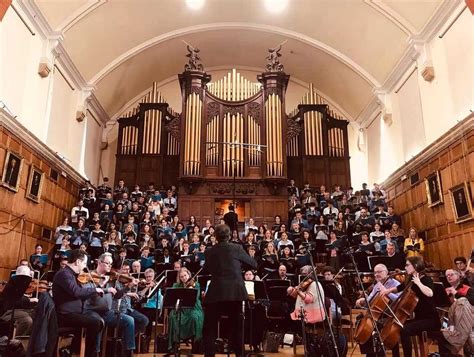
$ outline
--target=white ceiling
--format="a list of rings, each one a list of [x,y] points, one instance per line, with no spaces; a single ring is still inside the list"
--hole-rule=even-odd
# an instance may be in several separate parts
[[[262,0],[206,0],[203,8],[197,11],[188,9],[183,0],[34,0],[53,29],[64,32],[66,49],[80,72],[89,83],[97,87],[96,96],[111,117],[126,103],[150,86],[152,81],[161,82],[183,71],[186,51],[183,39],[200,48],[205,67],[223,66],[236,67],[242,66],[264,68],[267,49],[288,38],[282,52],[282,61],[288,74],[307,83],[313,82],[318,89],[337,102],[339,106],[355,119],[373,98],[373,90],[386,80],[407,49],[409,36],[421,31],[443,0],[290,0],[288,8],[280,14],[271,14],[265,8]]]

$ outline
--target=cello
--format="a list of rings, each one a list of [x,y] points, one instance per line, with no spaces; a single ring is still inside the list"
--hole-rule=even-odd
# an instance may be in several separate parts
[[[381,338],[386,348],[393,349],[400,340],[401,338],[400,332],[406,322],[412,315],[418,303],[419,299],[415,292],[411,288],[414,284],[411,278],[413,276],[409,275],[409,282],[398,299],[397,299],[393,305],[389,307],[391,314],[385,321],[381,330]]]
[[[374,325],[382,315],[387,307],[389,302],[389,298],[385,296],[377,295],[369,304],[367,311],[365,311],[364,316],[359,321],[357,325],[355,333],[354,338],[359,344],[365,344],[370,338],[374,330]],[[372,314],[369,312],[372,311]]]

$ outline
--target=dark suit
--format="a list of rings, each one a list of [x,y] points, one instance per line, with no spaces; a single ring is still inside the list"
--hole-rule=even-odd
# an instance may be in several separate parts
[[[222,315],[228,316],[230,325],[236,327],[232,334],[232,344],[236,352],[236,356],[242,355],[241,345],[242,335],[241,323],[239,315],[242,308],[242,302],[248,298],[242,275],[242,264],[246,264],[255,269],[257,266],[256,261],[247,254],[240,245],[232,244],[228,242],[221,242],[205,252],[205,261],[204,270],[211,274],[211,282],[207,291],[204,302],[205,306],[205,316],[203,333],[205,349],[205,356],[215,356],[215,342],[217,335],[217,323]]]
[[[238,228],[238,216],[235,212],[231,211],[229,211],[229,212],[225,214],[223,218],[226,225],[228,225],[231,230],[231,231],[239,229]]]

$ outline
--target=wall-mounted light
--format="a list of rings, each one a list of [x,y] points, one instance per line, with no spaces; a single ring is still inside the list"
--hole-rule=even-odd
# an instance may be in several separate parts
[[[287,6],[289,1],[287,0],[264,0],[264,3],[266,8],[269,12],[276,13],[281,13]]]
[[[186,4],[190,9],[194,10],[198,10],[202,8],[204,6],[205,0],[186,0]]]

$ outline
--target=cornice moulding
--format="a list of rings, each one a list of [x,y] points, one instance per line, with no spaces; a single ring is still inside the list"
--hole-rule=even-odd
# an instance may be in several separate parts
[[[87,179],[74,168],[58,156],[56,152],[49,147],[6,111],[0,107],[0,127],[4,127],[14,135],[21,139],[22,143],[27,146],[38,155],[41,156],[51,164],[53,164],[55,168],[66,173],[69,177],[79,184],[83,184]]]
[[[367,129],[371,125],[374,120],[376,116],[382,112],[382,104],[377,96],[373,96],[370,101],[363,110],[357,117],[355,121],[360,127],[362,129]]]
[[[53,54],[57,57],[55,65],[59,65],[64,75],[66,75],[78,90],[87,91],[92,87],[84,78],[69,55],[63,43],[64,38],[62,33],[52,29],[47,20],[37,5],[33,0],[17,0],[21,9],[36,28],[41,37],[50,41],[58,41],[53,50]],[[94,93],[91,93],[90,100],[90,107],[103,124],[110,119],[107,113],[100,103]]]
[[[388,187],[398,183],[403,175],[408,175],[416,171],[417,167],[432,160],[434,157],[451,145],[462,135],[474,130],[474,113],[470,113],[467,117],[460,121],[446,133],[433,142],[398,169],[389,175],[387,179],[381,184],[385,187]]]

